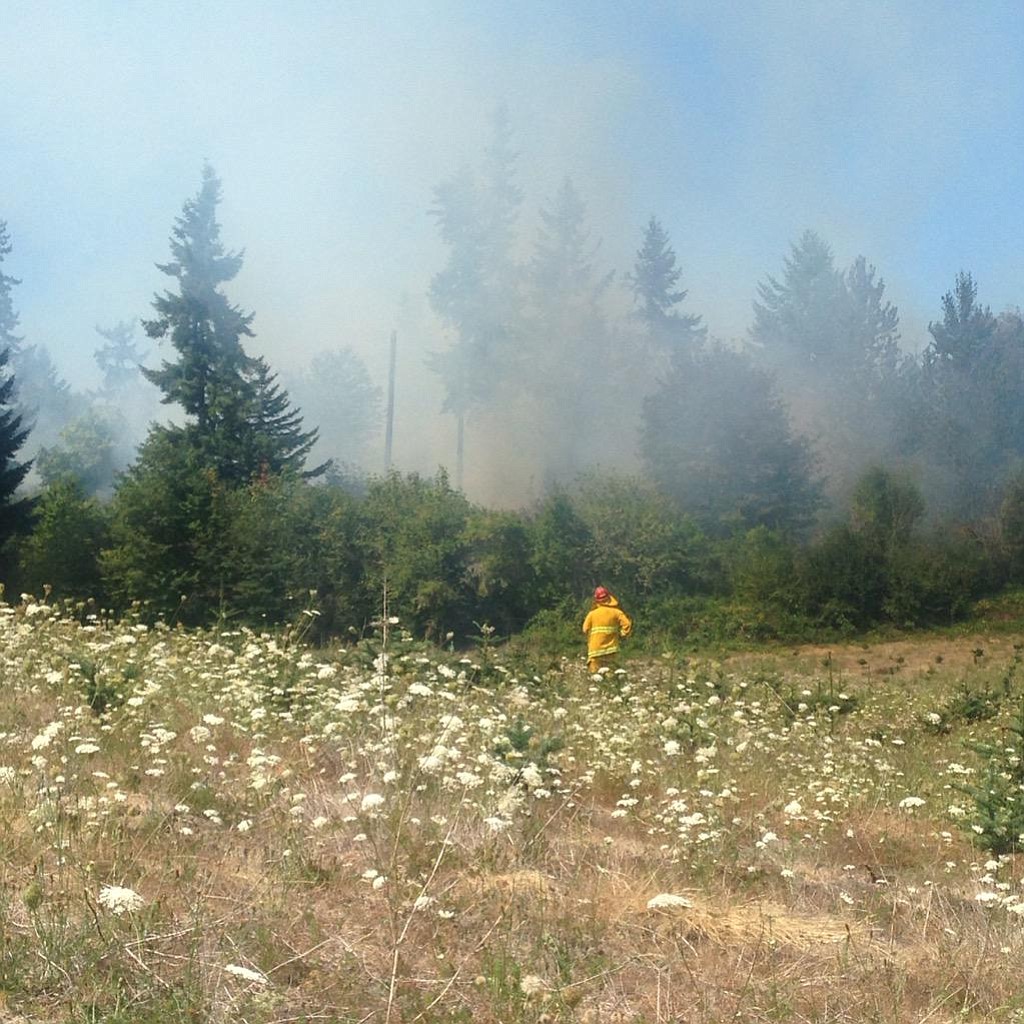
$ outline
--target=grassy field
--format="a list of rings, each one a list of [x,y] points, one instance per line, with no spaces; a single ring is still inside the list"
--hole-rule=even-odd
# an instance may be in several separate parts
[[[3,697],[0,710],[0,1020],[91,1022],[413,1022],[1024,1021],[1024,870],[1012,853],[998,853],[970,788],[998,784],[1013,808],[1013,724],[1024,696],[1021,649],[1013,632],[751,653],[714,661],[669,657],[632,663],[604,678],[590,678],[576,658],[546,665],[486,648],[470,659],[417,645],[399,629],[348,649],[308,649],[298,637],[237,630],[202,632],[77,620],[45,605],[1,606]]]

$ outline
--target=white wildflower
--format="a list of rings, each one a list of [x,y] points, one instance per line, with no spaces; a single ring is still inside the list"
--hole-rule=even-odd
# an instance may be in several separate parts
[[[532,996],[542,992],[547,988],[546,984],[542,978],[536,975],[524,975],[521,980],[520,984],[520,988],[524,995],[528,996]]]
[[[229,964],[222,969],[227,973],[255,984],[266,985],[269,983],[267,978],[261,973],[241,965]]]
[[[692,901],[681,895],[670,893],[660,893],[649,900],[647,904],[647,909],[691,908],[693,905]]]
[[[98,901],[100,905],[115,915],[120,915],[138,910],[145,905],[145,901],[137,892],[130,888],[113,885],[104,885],[98,895]]]

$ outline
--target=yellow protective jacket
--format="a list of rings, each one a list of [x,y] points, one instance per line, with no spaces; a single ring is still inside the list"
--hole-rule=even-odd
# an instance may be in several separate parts
[[[582,631],[588,638],[588,657],[592,658],[613,654],[619,652],[619,640],[630,635],[632,623],[628,616],[619,608],[617,600],[613,595],[603,601],[595,603],[583,622]]]

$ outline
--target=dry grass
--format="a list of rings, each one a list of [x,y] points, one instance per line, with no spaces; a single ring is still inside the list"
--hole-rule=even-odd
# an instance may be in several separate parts
[[[3,617],[5,699],[0,718],[0,1020],[49,1022],[433,1022],[908,1021],[1023,1021],[1024,926],[1013,905],[1024,873],[1011,857],[994,866],[945,810],[955,800],[948,764],[971,759],[962,741],[984,729],[996,736],[1005,717],[931,736],[918,721],[963,679],[996,680],[1016,654],[1010,638],[822,649],[675,667],[670,685],[656,670],[596,684],[571,665],[533,685],[414,648],[376,674],[363,652],[303,652],[245,632],[227,637],[80,625],[22,608]],[[84,706],[76,665],[87,651],[130,699],[100,719]],[[838,686],[856,690],[855,710],[790,713],[802,694]],[[145,906],[118,916],[101,904],[103,885],[127,886],[141,895]],[[535,728],[518,754],[505,740],[518,716]],[[684,896],[690,906],[650,909],[659,892]],[[558,733],[564,746],[543,759],[541,738]],[[900,808],[908,791],[926,798],[919,812]],[[533,762],[537,780],[518,773]]]

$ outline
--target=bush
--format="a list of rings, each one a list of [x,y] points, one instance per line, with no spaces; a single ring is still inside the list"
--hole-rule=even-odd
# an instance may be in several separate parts
[[[992,568],[979,541],[967,535],[948,537],[936,535],[929,542],[916,544],[895,554],[889,571],[888,590],[883,606],[886,616],[898,625],[910,627],[932,623],[952,623],[968,613],[974,600],[992,583]]]
[[[798,572],[801,601],[805,612],[822,627],[848,632],[868,626],[880,619],[888,587],[887,569],[883,555],[870,540],[847,526],[840,526],[833,529],[804,553]]]
[[[73,477],[64,477],[53,482],[42,494],[36,506],[34,527],[19,549],[19,581],[21,589],[40,596],[45,586],[51,586],[56,598],[102,598],[102,584],[99,563],[100,552],[106,540],[108,525],[104,511],[93,498],[87,498],[82,487]]]
[[[598,581],[595,569],[591,563],[592,535],[567,494],[561,490],[555,490],[545,498],[541,505],[528,520],[528,534],[531,553],[531,564],[535,577],[535,604],[537,608],[552,608],[567,596],[581,600]]]
[[[795,544],[783,534],[762,526],[753,529],[731,543],[728,548],[727,561],[732,591],[741,602],[758,605],[767,605],[792,610],[799,607],[800,593],[795,571],[797,552]]]
[[[528,528],[521,516],[511,513],[474,510],[467,520],[463,536],[466,560],[465,575],[473,608],[473,621],[480,624],[489,623],[505,636],[521,630],[536,610],[532,601],[536,588],[536,579],[532,565]]]
[[[111,505],[111,544],[101,555],[102,572],[111,596],[125,605],[133,601],[148,602],[154,613],[184,618],[189,623],[205,622],[222,608],[224,593],[224,571],[230,560],[228,490],[184,433],[171,428],[154,428],[140,449],[138,461],[125,473]]]
[[[367,603],[378,608],[386,585],[390,612],[399,616],[406,627],[416,634],[441,641],[449,630],[465,636],[472,632],[473,614],[465,581],[467,550],[465,531],[473,508],[464,496],[451,488],[443,471],[432,481],[413,474],[404,477],[396,473],[371,481],[362,505],[359,544],[364,556],[363,592]]]
[[[712,578],[710,545],[693,520],[681,513],[675,503],[646,481],[633,477],[592,474],[581,478],[573,498],[573,505],[588,534],[587,553],[592,576],[616,592],[628,593],[636,600],[668,593],[694,593],[706,591]]]
[[[247,621],[285,622],[308,609],[318,614],[318,634],[360,625],[373,612],[359,596],[359,567],[353,551],[357,517],[356,501],[335,488],[310,486],[292,474],[255,482],[248,487],[230,493],[228,500],[228,545],[232,556],[223,571],[225,608],[238,613]]]
[[[973,748],[982,758],[984,763],[979,784],[962,788],[974,803],[974,814],[964,821],[982,847],[998,854],[1019,852],[1024,844],[1024,731],[1024,701],[1022,701],[1013,721],[1007,728],[1010,738],[1009,744],[973,744]]]

